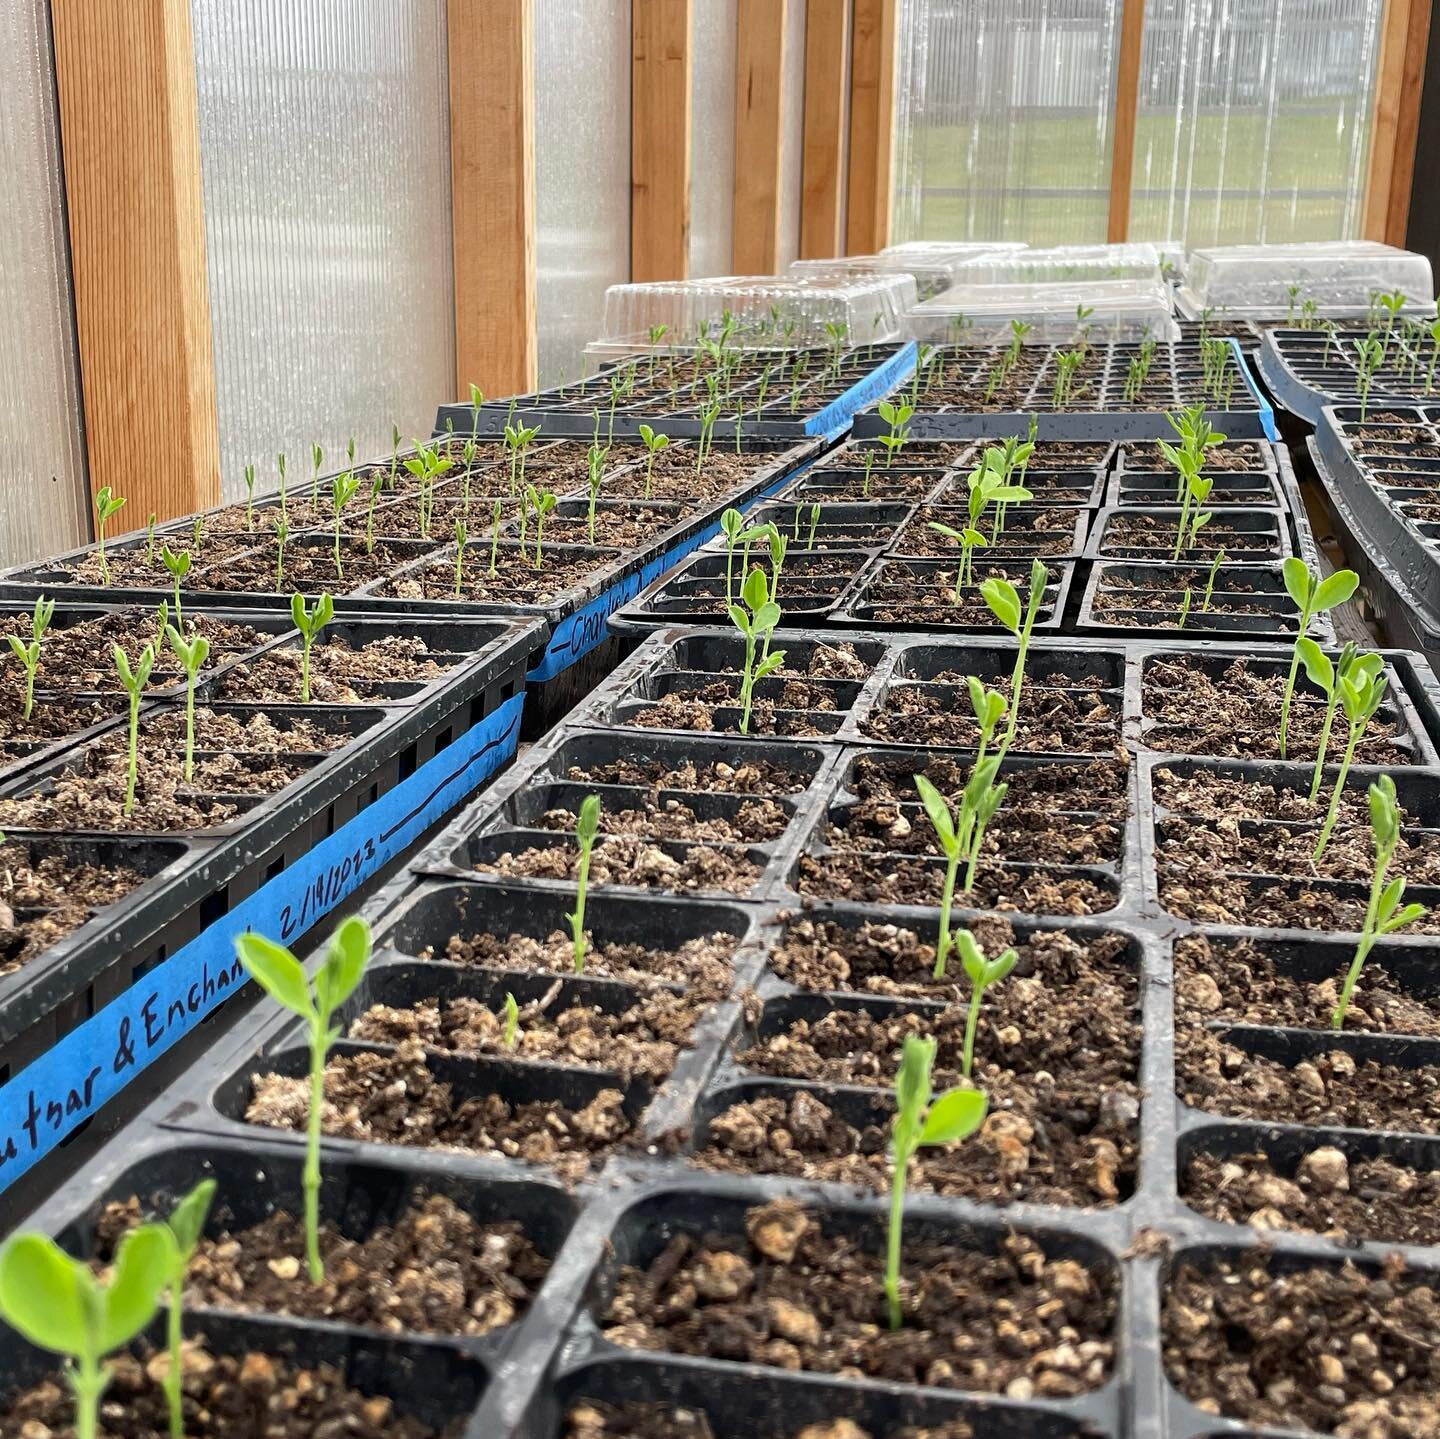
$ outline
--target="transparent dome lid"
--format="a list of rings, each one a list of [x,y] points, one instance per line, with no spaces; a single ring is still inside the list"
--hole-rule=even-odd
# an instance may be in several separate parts
[[[828,284],[844,284],[897,274],[910,276],[915,282],[917,300],[925,300],[943,291],[953,282],[961,261],[957,259],[929,259],[881,254],[798,260],[789,265],[788,276],[793,279]]]
[[[1151,244],[1118,244],[1114,245],[1081,245],[1027,250],[1005,254],[978,255],[964,262],[957,274],[957,282],[969,285],[1035,285],[1094,281],[1149,280],[1158,282],[1162,279],[1159,253]]]
[[[1169,287],[1158,279],[1024,284],[957,284],[933,300],[918,304],[906,317],[909,337],[928,343],[991,345],[1011,343],[1017,324],[1030,327],[1022,335],[1022,343],[1068,346],[1082,340],[1128,342],[1177,340],[1181,334],[1173,317]]]

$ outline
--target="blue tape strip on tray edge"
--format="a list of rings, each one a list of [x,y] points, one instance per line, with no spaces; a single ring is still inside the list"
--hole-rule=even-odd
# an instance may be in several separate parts
[[[844,428],[860,410],[881,399],[914,370],[918,355],[918,347],[915,341],[908,341],[897,353],[805,422],[804,433],[811,435],[830,435]]]
[[[0,1191],[11,1185],[156,1059],[192,1030],[246,980],[234,952],[234,938],[251,928],[287,944],[317,922],[468,796],[516,752],[524,694],[514,696],[233,909],[0,1088]]]
[[[553,679],[596,647],[606,638],[608,619],[667,570],[721,532],[718,518],[715,523],[644,565],[641,569],[615,584],[556,626],[539,664],[526,673],[528,682],[543,683]],[[812,459],[778,478],[741,507],[746,512],[773,495],[813,465]]]
[[[1240,373],[1257,404],[1262,430],[1266,438],[1272,442],[1278,442],[1279,437],[1273,409],[1260,393],[1248,366],[1239,340],[1232,337],[1229,341]]]

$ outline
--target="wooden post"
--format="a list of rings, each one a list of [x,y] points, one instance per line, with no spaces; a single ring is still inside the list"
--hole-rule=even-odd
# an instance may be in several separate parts
[[[106,486],[128,501],[111,530],[143,527],[150,513],[167,520],[219,501],[219,463],[192,32],[188,0],[127,0],[123,3],[54,0],[51,7],[89,476],[93,491]]]
[[[806,16],[805,90],[804,95],[802,187],[799,250],[800,258],[828,258],[842,253],[841,218],[846,109],[845,100],[849,84],[848,54],[851,0],[808,0]]]
[[[1365,238],[1404,246],[1415,167],[1416,147],[1431,15],[1431,0],[1387,0],[1382,21],[1376,90],[1361,232]]]
[[[784,58],[787,0],[739,0],[737,17],[733,213],[733,263],[736,274],[772,275],[778,262],[779,244]]]
[[[852,254],[873,253],[888,243],[890,231],[896,49],[898,0],[853,0],[853,44],[850,75],[850,119],[846,232],[846,252]]]
[[[688,276],[691,114],[691,0],[632,0],[631,201],[631,278],[635,281],[682,279]]]
[[[1107,238],[1112,243],[1122,243],[1128,239],[1129,232],[1140,75],[1143,43],[1145,0],[1123,0],[1117,67]]]
[[[472,381],[492,398],[534,389],[537,369],[533,33],[533,0],[451,0],[447,8],[449,75],[457,397],[465,399]]]

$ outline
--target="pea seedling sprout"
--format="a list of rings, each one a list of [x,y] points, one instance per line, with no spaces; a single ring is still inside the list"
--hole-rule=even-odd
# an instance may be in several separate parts
[[[1017,731],[1027,658],[1033,630],[1048,580],[1048,569],[1039,559],[1032,561],[1027,601],[1023,615],[1018,594],[1011,582],[1000,577],[991,577],[981,583],[979,591],[987,606],[999,621],[1017,640],[1017,652],[1011,680],[1010,713],[999,753],[1002,758],[1007,754]]]
[[[385,484],[385,471],[377,468],[372,478],[367,503],[366,533],[365,544],[367,556],[373,555],[375,542],[374,533],[374,516],[378,498]]]
[[[140,699],[152,671],[156,653],[150,644],[145,645],[133,667],[123,648],[115,643],[112,647],[112,656],[116,671],[128,699],[128,761],[126,795],[122,812],[126,818],[133,812],[138,772],[138,722]]]
[[[726,600],[727,608],[734,602],[733,593],[733,561],[735,549],[744,528],[744,518],[740,511],[732,507],[725,510],[721,515],[720,526],[726,540]]]
[[[55,602],[39,595],[36,600],[31,616],[31,639],[27,642],[14,635],[7,636],[10,648],[22,665],[25,673],[25,687],[22,711],[22,720],[28,721],[33,713],[35,682],[41,655],[41,642],[53,616]]]
[[[507,991],[503,1009],[503,1020],[502,1043],[505,1048],[513,1051],[516,1047],[518,1036],[519,1007],[514,995]]]
[[[1403,875],[1387,882],[1387,874],[1400,838],[1399,813],[1394,782],[1390,775],[1383,775],[1367,788],[1374,853],[1374,866],[1365,916],[1356,950],[1331,1017],[1331,1029],[1342,1030],[1362,970],[1376,941],[1409,925],[1425,915],[1425,907],[1414,902],[1401,906],[1407,884]]]
[[[1210,565],[1200,609],[1201,613],[1208,612],[1219,569],[1225,558],[1225,552],[1223,548],[1218,549]]]
[[[1318,797],[1334,719],[1341,697],[1338,679],[1355,674],[1357,664],[1361,671],[1379,675],[1384,661],[1377,655],[1360,655],[1354,642],[1346,642],[1337,661],[1333,664],[1314,640],[1307,636],[1297,642],[1301,659],[1309,679],[1326,696],[1326,702],[1309,796],[1313,803]]]
[[[986,989],[1006,978],[1013,971],[1018,959],[1017,951],[1009,947],[993,959],[988,959],[970,931],[961,929],[954,937],[954,943],[960,954],[963,968],[971,984],[962,1059],[962,1074],[967,1081],[972,1075],[974,1046],[983,995]]]
[[[152,1322],[168,1280],[170,1241],[160,1225],[142,1225],[126,1233],[119,1242],[107,1284],[97,1279],[86,1262],[68,1256],[50,1237],[29,1231],[15,1235],[0,1250],[0,1317],[30,1343],[67,1359],[65,1378],[75,1399],[75,1439],[97,1439],[100,1400],[112,1374],[104,1359],[130,1342]]]
[[[158,515],[154,512],[150,512],[147,519],[145,561],[147,566],[153,565],[155,554],[155,531]]]
[[[903,1237],[904,1196],[909,1162],[918,1148],[955,1143],[977,1132],[985,1117],[988,1101],[983,1091],[957,1087],[932,1098],[931,1079],[936,1047],[935,1039],[907,1034],[895,1083],[896,1109],[892,1139],[892,1174],[884,1284],[890,1328],[897,1331],[903,1324],[903,1309],[900,1291],[900,1271]]]
[[[166,1330],[168,1362],[160,1385],[166,1398],[171,1439],[183,1439],[183,1296],[186,1274],[203,1232],[218,1183],[213,1178],[200,1181],[176,1206],[168,1218],[159,1226],[166,1238],[167,1265],[166,1284],[169,1299]]]
[[[1188,584],[1184,590],[1178,615],[1177,628],[1183,632],[1188,619],[1192,603],[1192,587]]]
[[[470,402],[471,406],[472,434],[479,434],[479,414],[485,400],[484,393],[474,382],[470,382],[469,387]]]
[[[162,544],[161,553],[162,563],[172,578],[173,586],[172,594],[176,628],[183,628],[183,617],[181,605],[181,583],[188,575],[192,567],[192,554],[188,551],[172,552],[167,544]]]
[[[198,675],[209,656],[210,644],[206,637],[198,634],[188,643],[175,626],[167,625],[166,636],[171,649],[179,661],[186,680],[186,732],[183,771],[184,782],[189,784],[193,776],[195,692]]]
[[[597,503],[604,477],[605,461],[609,451],[609,446],[602,447],[593,442],[587,452],[587,489],[588,493],[587,526],[588,541],[592,546],[595,542],[594,535]]]
[[[308,608],[302,593],[296,591],[291,597],[291,618],[301,636],[302,652],[301,677],[301,702],[307,704],[310,700],[311,651],[315,639],[334,616],[333,597],[327,592],[321,594],[316,600],[312,609]]]
[[[913,405],[882,400],[877,407],[881,418],[889,427],[887,433],[878,437],[886,452],[886,469],[890,468],[894,460],[909,439],[909,423],[915,412]]]
[[[781,667],[784,660],[784,651],[768,651],[772,636],[782,617],[781,607],[770,597],[769,586],[762,571],[755,569],[747,573],[741,585],[741,603],[728,605],[729,618],[744,639],[744,664],[740,690],[740,733],[748,736],[756,683]],[[757,643],[763,638],[765,649],[763,657],[757,655]]]
[[[1311,621],[1316,615],[1325,613],[1350,599],[1358,588],[1358,575],[1350,570],[1340,570],[1322,580],[1299,557],[1291,556],[1282,562],[1282,576],[1287,592],[1299,611],[1296,639],[1282,699],[1279,732],[1279,752],[1281,760],[1288,759],[1288,731],[1290,710],[1301,659],[1299,640],[1306,635]]]
[[[454,536],[456,549],[453,580],[453,598],[458,601],[461,597],[465,548],[468,536],[464,518],[457,517],[454,523]]]
[[[576,838],[578,847],[575,910],[566,916],[571,926],[574,972],[578,975],[584,972],[586,949],[585,915],[590,865],[595,841],[599,832],[601,801],[598,795],[590,794],[582,801],[576,821]]]
[[[281,518],[288,524],[287,493],[286,481],[287,473],[287,466],[286,455],[282,452],[277,455],[277,464],[279,476],[278,497]]]
[[[343,510],[357,492],[360,481],[352,469],[333,476],[331,483],[333,519],[334,524],[333,541],[333,554],[337,579],[343,579],[343,571],[341,551],[341,527]]]
[[[815,550],[815,540],[821,516],[821,505],[817,502],[811,505],[809,515],[809,527],[806,545],[806,550]]]
[[[646,501],[651,499],[652,476],[653,467],[656,455],[670,444],[668,436],[662,433],[658,433],[648,424],[642,423],[639,427],[639,433],[646,450],[645,474],[643,496]]]
[[[107,485],[96,491],[95,504],[97,520],[97,539],[98,559],[103,583],[108,586],[110,582],[110,574],[106,549],[106,526],[109,520],[123,508],[127,502],[125,498],[115,496],[111,487]]]
[[[323,962],[312,978],[290,951],[253,931],[235,938],[236,954],[247,972],[273,1000],[306,1022],[309,1042],[309,1101],[305,1160],[302,1178],[307,1265],[312,1282],[317,1285],[324,1281],[324,1267],[319,1245],[320,1148],[324,1102],[324,1082],[327,1053],[340,1031],[331,1021],[359,985],[371,956],[371,937],[368,923],[353,915],[342,922],[330,939]]]
[[[1327,847],[1337,821],[1341,797],[1359,740],[1383,701],[1386,689],[1386,680],[1381,672],[1369,665],[1363,666],[1357,663],[1346,676],[1337,677],[1336,683],[1340,693],[1340,706],[1346,718],[1348,729],[1346,743],[1329,802],[1326,817],[1311,858],[1318,863]]]
[[[489,578],[494,579],[497,573],[497,560],[501,517],[503,508],[501,499],[497,497],[494,501],[492,509],[491,540],[489,559]]]
[[[1360,422],[1365,423],[1373,379],[1384,360],[1384,346],[1373,334],[1355,342],[1356,362],[1356,392],[1360,402]]]
[[[246,464],[243,472],[246,491],[246,526],[247,532],[254,533],[253,507],[254,489],[256,481],[255,468],[254,463]]]
[[[538,570],[542,567],[543,557],[543,525],[545,515],[554,510],[558,501],[555,493],[549,490],[539,491],[532,485],[526,485],[526,502],[534,509],[536,526],[535,535],[535,551],[534,568]],[[592,509],[591,532],[593,542],[593,511]]]

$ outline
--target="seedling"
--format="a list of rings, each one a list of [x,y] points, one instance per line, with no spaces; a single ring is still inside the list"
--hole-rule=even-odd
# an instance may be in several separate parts
[[[866,450],[865,457],[864,475],[862,486],[862,495],[865,500],[870,499],[872,472],[875,456],[875,450]]]
[[[277,464],[279,476],[278,492],[280,513],[288,527],[287,492],[286,484],[287,470],[287,462],[285,453],[278,453],[277,458]]]
[[[1401,929],[1426,915],[1425,907],[1416,903],[1401,906],[1407,881],[1401,875],[1387,882],[1386,875],[1399,841],[1400,828],[1394,781],[1389,775],[1383,775],[1367,788],[1375,860],[1365,917],[1356,950],[1342,987],[1341,995],[1331,1015],[1331,1028],[1338,1031],[1342,1028],[1364,965],[1376,940]]]
[[[168,1240],[166,1286],[168,1290],[167,1340],[168,1362],[161,1384],[167,1403],[171,1439],[183,1439],[184,1431],[182,1396],[183,1374],[183,1292],[187,1271],[204,1229],[217,1186],[215,1179],[206,1179],[198,1183],[178,1204],[167,1220],[158,1226]]]
[[[353,470],[348,470],[332,477],[331,486],[334,529],[333,538],[333,554],[337,579],[343,579],[343,571],[341,551],[341,526],[343,510],[357,492],[360,480]]]
[[[1017,730],[1028,650],[1038,612],[1048,580],[1048,570],[1042,561],[1033,560],[1031,569],[1028,595],[1023,615],[1018,593],[1009,581],[999,577],[991,577],[980,584],[979,591],[987,606],[999,621],[1017,640],[1017,652],[1011,680],[1009,719],[999,753],[1002,759],[1008,752]]]
[[[183,627],[183,617],[181,605],[181,584],[191,571],[192,565],[192,554],[188,551],[171,552],[168,545],[162,544],[161,553],[162,563],[172,578],[173,586],[172,595],[176,628]]]
[[[997,754],[990,759],[976,764],[962,796],[962,820],[967,816],[972,827],[968,848],[966,872],[962,888],[967,895],[973,890],[977,865],[982,848],[984,835],[990,821],[998,810],[1008,789],[1008,783],[997,783],[996,778],[1004,754]]]
[[[477,385],[472,382],[468,385],[471,405],[472,434],[479,434],[479,414],[485,399],[483,392]]]
[[[891,1330],[899,1330],[904,1323],[900,1291],[900,1266],[903,1237],[904,1196],[909,1162],[918,1148],[955,1143],[975,1133],[984,1121],[988,1101],[983,1091],[956,1087],[932,1098],[931,1079],[936,1047],[935,1039],[906,1036],[895,1084],[896,1111],[892,1139],[892,1176],[884,1286]]]
[[[1290,556],[1282,562],[1282,575],[1287,592],[1299,611],[1297,634],[1282,700],[1279,733],[1279,753],[1282,760],[1288,758],[1288,724],[1294,689],[1301,660],[1299,640],[1306,635],[1312,618],[1337,607],[1351,598],[1358,587],[1358,574],[1349,570],[1339,570],[1322,581],[1299,557]]]
[[[1303,286],[1298,282],[1287,285],[1286,289],[1287,299],[1287,306],[1286,325],[1294,324],[1297,302]]]
[[[809,527],[806,545],[806,550],[813,550],[815,546],[815,540],[821,516],[821,507],[818,502],[811,505],[809,517]]]
[[[646,458],[643,497],[647,502],[651,497],[652,474],[654,461],[657,454],[668,446],[670,442],[668,436],[654,431],[648,424],[642,423],[639,427],[639,434],[646,448]]]
[[[886,469],[890,468],[894,460],[909,438],[909,423],[915,412],[913,405],[882,400],[878,406],[878,413],[889,427],[888,433],[877,437],[886,450]]]
[[[128,1232],[120,1240],[107,1284],[97,1279],[86,1262],[68,1256],[47,1236],[32,1232],[14,1235],[0,1251],[0,1316],[30,1343],[67,1359],[65,1377],[75,1399],[75,1439],[97,1439],[100,1400],[112,1374],[104,1359],[126,1345],[152,1322],[168,1280],[171,1242],[160,1225],[143,1225]]]
[[[1004,358],[1002,374],[1006,373],[1018,363],[1025,340],[1034,327],[1030,324],[1013,318],[1010,323],[1011,339]]]
[[[1178,562],[1183,551],[1193,548],[1197,542],[1199,532],[1212,518],[1211,514],[1201,509],[1213,487],[1213,479],[1197,473],[1191,473],[1186,476],[1186,488],[1172,561]]]
[[[972,524],[961,530],[931,520],[926,526],[931,530],[958,543],[961,550],[952,597],[952,605],[959,607],[962,603],[963,589],[972,570],[972,553],[975,548],[988,546],[988,539]],[[976,492],[972,491],[972,499]]]
[[[197,514],[194,518],[192,525],[192,551],[198,553],[201,547],[203,535],[205,518],[204,514]]]
[[[975,761],[977,765],[983,762],[997,726],[1006,713],[1008,705],[1004,695],[998,691],[987,690],[979,679],[974,676],[967,676],[966,681],[968,693],[980,735]]]
[[[748,734],[756,683],[782,666],[784,659],[784,651],[768,651],[771,638],[782,617],[781,607],[770,597],[770,591],[764,573],[757,569],[746,574],[741,586],[741,603],[728,605],[729,617],[742,636],[744,643],[744,666],[740,691],[741,715],[739,729],[742,735]],[[763,638],[765,649],[763,658],[757,656],[757,643]]]
[[[1384,350],[1382,342],[1372,335],[1355,342],[1356,362],[1356,392],[1360,402],[1360,422],[1364,424],[1368,408],[1369,396],[1374,377],[1383,362]]]
[[[594,545],[596,507],[604,477],[605,462],[610,447],[602,447],[593,442],[587,452],[587,489],[588,493],[587,528],[589,543]]]
[[[595,841],[599,832],[601,801],[598,795],[590,794],[581,802],[576,824],[576,837],[578,849],[575,910],[566,916],[571,926],[574,972],[578,975],[584,972],[586,952],[585,915],[590,864]]]
[[[1013,971],[1018,959],[1017,951],[1010,947],[992,960],[987,958],[970,931],[961,929],[953,939],[959,951],[965,973],[972,983],[968,1010],[962,1060],[962,1074],[968,1081],[972,1074],[974,1045],[983,995],[986,989],[1006,978]]]
[[[1055,358],[1056,373],[1052,386],[1051,406],[1058,409],[1071,404],[1075,391],[1075,382],[1079,368],[1084,359],[1084,351],[1079,348],[1056,353]]]
[[[138,772],[138,720],[140,700],[154,665],[156,651],[148,644],[144,646],[133,668],[121,645],[113,644],[112,655],[116,671],[128,699],[128,759],[126,795],[122,812],[127,817],[133,812]]]
[[[1309,680],[1327,697],[1309,798],[1313,803],[1318,796],[1335,713],[1340,703],[1339,677],[1351,674],[1360,658],[1356,645],[1352,642],[1346,643],[1337,662],[1333,664],[1314,640],[1306,635],[1296,643]],[[1378,655],[1364,656],[1364,667],[1378,674],[1384,663]]]
[[[454,568],[453,598],[458,601],[461,597],[464,556],[467,539],[467,529],[463,518],[457,517],[454,524],[454,534],[456,549]]]
[[[365,546],[367,557],[374,554],[374,517],[377,500],[385,484],[385,471],[377,469],[372,478],[367,503],[366,534]]]
[[[1184,591],[1178,617],[1177,627],[1180,631],[1184,630],[1189,614],[1192,602],[1192,589],[1188,584]]]
[[[318,481],[320,469],[323,462],[323,449],[318,443],[312,443],[311,451],[312,465],[312,476],[311,489],[312,495],[318,487]]]
[[[528,448],[539,433],[540,426],[527,427],[516,424],[507,424],[504,428],[504,444],[510,451],[510,494],[513,499],[520,491],[524,478],[524,469]]]
[[[417,444],[416,455],[403,461],[404,467],[416,479],[418,493],[417,498],[421,538],[428,538],[430,523],[433,511],[433,493],[436,482],[450,467],[450,461],[440,455],[436,447]]]
[[[323,962],[312,979],[289,950],[255,933],[246,933],[235,938],[236,955],[248,973],[273,1000],[306,1022],[309,1040],[309,1103],[306,1154],[302,1178],[307,1265],[313,1284],[323,1283],[324,1267],[319,1248],[320,1143],[324,1103],[324,1079],[327,1054],[340,1030],[331,1024],[336,1013],[359,985],[371,955],[371,938],[368,923],[354,915],[341,923],[330,939]]]
[[[188,784],[193,778],[195,692],[197,677],[208,658],[210,647],[207,637],[197,634],[188,644],[176,626],[166,626],[166,635],[171,649],[179,661],[186,678],[186,735],[183,774],[184,781]]]
[[[518,1035],[519,1006],[512,992],[506,992],[503,1013],[503,1023],[502,1042],[504,1047],[513,1051],[516,1047]]]
[[[103,583],[108,586],[110,582],[110,574],[106,550],[106,526],[109,520],[123,508],[127,502],[124,497],[115,497],[111,486],[105,486],[96,491],[95,500],[97,523],[97,537],[98,557]]]
[[[1318,863],[1328,844],[1337,820],[1342,792],[1359,742],[1368,724],[1383,703],[1387,683],[1382,673],[1370,666],[1352,666],[1349,674],[1337,678],[1336,682],[1340,695],[1340,706],[1347,720],[1348,731],[1346,743],[1331,795],[1326,817],[1311,858]]]
[[[55,602],[39,595],[36,600],[31,616],[31,639],[27,642],[14,635],[7,636],[10,648],[22,665],[25,672],[25,690],[21,719],[28,721],[33,713],[35,681],[41,654],[41,643],[53,615]]]
[[[276,571],[275,591],[282,594],[284,587],[284,561],[285,549],[289,534],[289,526],[283,512],[274,520],[274,528],[277,544]]]
[[[167,630],[169,627],[169,601],[163,598],[157,606],[156,615],[156,625],[153,645],[158,655],[166,641]]]
[[[254,489],[256,481],[255,468],[253,463],[245,465],[243,473],[246,490],[246,531],[252,533],[254,529],[253,506]]]
[[[301,692],[301,703],[310,702],[310,674],[311,652],[314,641],[333,617],[334,605],[332,595],[323,592],[316,600],[312,609],[307,608],[303,594],[296,592],[291,597],[291,613],[292,621],[300,633],[302,645]]]
[[[392,458],[388,474],[388,482],[389,488],[394,489],[398,474],[401,439],[401,431],[399,426],[392,421]]]
[[[502,511],[502,501],[497,497],[492,504],[491,542],[489,560],[489,578],[494,579],[497,573],[497,560],[500,526]]]
[[[554,510],[557,503],[557,496],[550,490],[539,491],[532,485],[526,485],[526,501],[534,510],[536,523],[534,568],[538,570],[542,567],[543,557],[543,524],[545,515]],[[592,509],[591,526],[591,537],[593,543],[593,511]]]
[[[1225,552],[1223,547],[1216,552],[1209,569],[1200,609],[1201,613],[1208,612],[1219,569],[1225,558]]]
[[[723,512],[720,521],[721,530],[726,540],[726,600],[727,608],[733,604],[733,561],[735,549],[744,528],[744,519],[740,511],[732,507]]]

